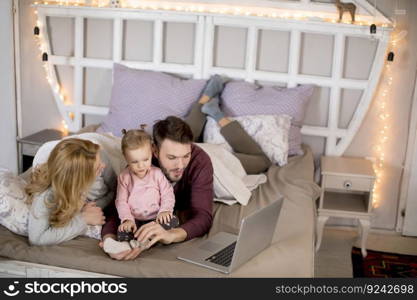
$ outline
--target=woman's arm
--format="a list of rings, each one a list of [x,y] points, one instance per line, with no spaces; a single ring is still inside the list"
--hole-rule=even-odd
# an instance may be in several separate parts
[[[33,201],[29,216],[28,236],[29,240],[32,245],[52,245],[61,243],[72,239],[84,233],[87,229],[87,225],[80,213],[73,217],[69,223],[62,227],[51,227],[49,221],[50,209],[46,206],[45,201],[50,197],[52,197],[52,192],[48,189],[47,191],[35,197]]]
[[[117,180],[110,182],[107,183],[105,179],[103,183],[107,186],[107,190],[105,194],[99,197],[94,201],[99,208],[103,209],[109,205],[115,198],[115,191],[117,187]]]
[[[114,200],[117,187],[117,177],[113,169],[110,161],[105,151],[100,151],[100,154],[102,161],[105,165],[104,169],[100,175],[96,177],[95,181],[89,190],[88,194],[92,196],[91,200],[95,202],[97,206],[103,209],[109,205]]]

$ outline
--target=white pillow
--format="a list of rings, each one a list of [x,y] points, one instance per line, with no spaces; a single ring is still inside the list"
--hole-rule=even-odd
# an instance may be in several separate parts
[[[291,122],[291,117],[287,115],[253,115],[249,116],[232,117],[231,120],[237,120],[243,128],[258,144],[272,163],[282,166],[287,163],[288,151],[288,139]],[[229,151],[232,151],[232,149],[220,132],[220,128],[216,121],[210,117],[207,117],[207,121],[204,132],[204,142],[214,144],[224,144]]]
[[[24,190],[26,183],[23,179],[15,175],[7,169],[0,167],[0,224],[2,225],[14,233],[25,236],[28,236],[28,226],[29,206],[25,203],[27,196]],[[85,236],[96,239],[101,239],[101,226],[98,225],[94,226],[89,225],[85,234]]]

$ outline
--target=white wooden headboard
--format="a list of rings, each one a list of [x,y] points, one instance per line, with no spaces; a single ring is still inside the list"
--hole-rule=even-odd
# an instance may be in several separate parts
[[[343,78],[343,67],[346,37],[361,37],[370,38],[369,25],[356,25],[318,21],[313,18],[301,20],[274,18],[267,16],[223,15],[209,12],[191,11],[184,12],[172,10],[120,8],[106,8],[36,4],[38,24],[45,47],[41,51],[49,54],[46,69],[58,109],[71,131],[78,131],[82,126],[82,118],[83,114],[96,115],[106,115],[109,108],[83,104],[84,67],[112,68],[114,62],[118,62],[134,68],[153,70],[187,75],[196,78],[207,78],[212,74],[218,73],[233,78],[240,78],[250,81],[265,81],[286,83],[288,87],[309,83],[330,89],[330,96],[327,126],[303,126],[302,131],[304,135],[324,137],[326,141],[325,151],[326,155],[342,155],[357,132],[369,107],[383,67],[390,33],[392,29],[388,26],[378,27],[377,33],[371,36],[379,42],[368,80],[360,80]],[[334,36],[332,72],[330,77],[299,74],[301,39],[302,33],[316,33]],[[243,28],[247,29],[245,69],[238,69],[214,66],[213,58],[215,29],[217,25]],[[256,63],[259,30],[289,31],[290,36],[288,72],[284,73],[257,70]],[[177,64],[163,62],[163,22],[193,23],[195,27],[194,50],[194,61],[190,64]],[[122,59],[123,26],[125,20],[145,20],[153,22],[153,57],[151,62],[126,61]],[[109,59],[96,59],[84,57],[84,20],[88,18],[100,18],[113,20],[113,57]],[[47,27],[47,17],[70,17],[75,19],[74,56],[60,56],[52,55]],[[354,114],[347,128],[339,128],[339,115],[342,89],[362,90],[362,96]],[[61,93],[54,66],[67,65],[74,67],[74,91],[71,103],[66,103]],[[311,1],[300,1],[307,4]]]

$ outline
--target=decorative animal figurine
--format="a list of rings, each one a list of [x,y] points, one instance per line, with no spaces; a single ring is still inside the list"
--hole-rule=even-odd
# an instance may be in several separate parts
[[[335,0],[337,9],[338,9],[339,15],[339,22],[341,21],[343,16],[344,12],[349,12],[351,16],[351,23],[354,23],[355,21],[356,4],[350,2],[348,3],[343,3],[339,0]]]
[[[120,6],[120,1],[118,0],[111,0],[110,3],[110,7],[115,8],[121,7]]]

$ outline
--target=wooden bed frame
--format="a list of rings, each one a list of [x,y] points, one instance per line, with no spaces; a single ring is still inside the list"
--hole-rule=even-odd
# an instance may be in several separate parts
[[[389,37],[392,30],[391,22],[385,18],[385,26],[380,26],[372,38],[378,40],[378,46],[368,80],[360,80],[343,78],[343,69],[345,42],[347,37],[371,38],[369,25],[361,25],[318,21],[314,18],[301,20],[264,16],[252,16],[193,11],[164,10],[163,7],[147,7],[142,9],[126,8],[107,8],[51,5],[37,4],[38,25],[41,32],[40,38],[43,45],[42,51],[48,54],[48,61],[45,65],[48,73],[48,77],[57,106],[70,131],[76,132],[82,128],[83,114],[105,116],[108,112],[108,108],[83,104],[84,67],[91,67],[112,69],[114,61],[134,68],[174,73],[191,76],[195,78],[207,78],[213,74],[221,74],[233,78],[240,78],[251,82],[262,81],[286,83],[289,88],[301,84],[310,84],[330,88],[330,96],[327,126],[303,126],[301,134],[326,138],[325,154],[339,156],[343,154],[357,132],[366,114],[377,86],[387,52]],[[302,33],[311,33],[334,36],[334,43],[332,72],[330,77],[299,74],[299,69]],[[256,61],[258,45],[258,34],[260,30],[276,30],[290,33],[289,58],[288,73],[283,73],[256,70]],[[245,69],[238,69],[214,66],[213,58],[215,30],[216,26],[226,26],[247,29]],[[195,27],[194,60],[192,64],[184,64],[166,63],[162,61],[163,45],[163,22],[193,23]],[[152,21],[154,25],[153,36],[153,60],[149,62],[130,61],[122,60],[122,48],[124,20],[139,20]],[[90,18],[113,20],[113,59],[96,59],[84,57],[84,20]],[[47,26],[47,17],[66,17],[75,19],[74,56],[60,56],[52,55]],[[347,129],[339,128],[341,97],[341,89],[354,89],[363,91],[360,101]],[[59,89],[59,84],[54,66],[70,66],[74,67],[74,98],[70,105],[65,105]],[[301,0],[296,9],[311,9],[315,6],[308,0]],[[320,3],[321,7],[337,11],[334,5]],[[356,1],[356,3],[365,6],[364,1]],[[376,17],[381,21],[381,15],[379,11]],[[259,1],[264,4],[269,1]],[[281,2],[275,2],[276,7]],[[283,5],[290,5],[284,1]]]

